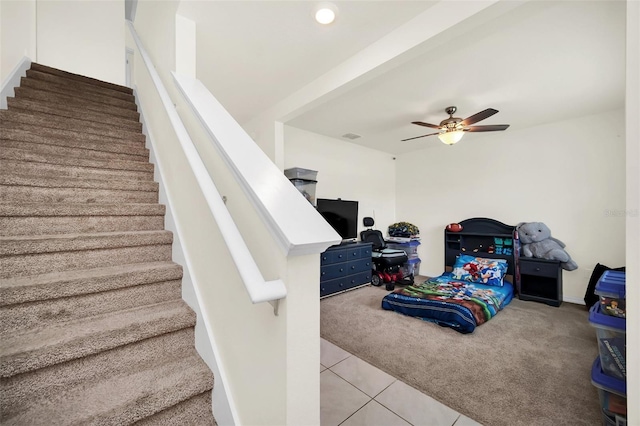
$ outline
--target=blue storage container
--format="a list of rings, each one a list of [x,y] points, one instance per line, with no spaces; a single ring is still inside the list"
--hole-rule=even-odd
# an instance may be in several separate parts
[[[420,258],[412,258],[414,259],[410,259],[402,266],[403,270],[403,275],[406,276],[413,274],[415,276],[419,275],[419,272],[421,260]]]
[[[589,318],[590,324],[596,328],[600,359],[603,370],[606,375],[619,379],[626,380],[626,321],[625,319],[612,316],[601,313],[601,305],[597,301],[591,308],[589,312]]]
[[[626,318],[626,303],[625,292],[626,276],[625,272],[609,270],[603,273],[596,285],[594,292],[600,297],[601,311],[602,313],[622,318]]]
[[[591,373],[591,379],[592,383],[598,390],[603,417],[603,423],[607,425],[626,424],[627,407],[626,390],[626,381],[614,378],[603,373],[599,356],[593,363]]]
[[[418,258],[418,246],[420,245],[420,241],[416,240],[412,240],[408,242],[404,242],[386,241],[387,247],[392,249],[405,251],[409,259],[414,259]]]

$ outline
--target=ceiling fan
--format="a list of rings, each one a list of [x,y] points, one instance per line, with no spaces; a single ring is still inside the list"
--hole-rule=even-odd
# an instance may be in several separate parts
[[[446,113],[451,116],[443,121],[438,125],[417,121],[411,122],[414,124],[439,130],[439,132],[432,133],[402,140],[407,141],[428,136],[437,135],[442,142],[449,145],[453,145],[461,139],[465,132],[477,132],[502,131],[507,129],[510,125],[490,125],[472,126],[472,125],[493,115],[499,112],[497,109],[489,108],[464,119],[453,117],[458,108],[454,106],[450,106],[445,109]]]

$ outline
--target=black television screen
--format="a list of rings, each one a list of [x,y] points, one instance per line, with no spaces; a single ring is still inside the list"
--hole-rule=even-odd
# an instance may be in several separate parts
[[[338,200],[328,199],[316,199],[318,211],[343,239],[357,239],[358,201],[352,201],[337,199]]]

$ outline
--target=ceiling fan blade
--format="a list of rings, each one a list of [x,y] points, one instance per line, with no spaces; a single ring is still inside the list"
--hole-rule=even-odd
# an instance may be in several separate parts
[[[467,126],[476,123],[489,117],[499,112],[493,108],[489,108],[485,110],[471,116],[463,120],[460,124],[464,125],[462,126]]]
[[[480,132],[497,131],[501,131],[505,130],[510,126],[508,125],[486,125],[482,126],[472,126],[464,129],[465,132]]]
[[[411,123],[414,124],[422,126],[436,129],[440,129],[441,127],[441,126],[428,123],[426,123],[418,121],[415,121]]]
[[[440,133],[438,132],[434,133],[432,133],[415,137],[410,138],[402,140],[403,142],[424,137],[428,136],[437,135]]]

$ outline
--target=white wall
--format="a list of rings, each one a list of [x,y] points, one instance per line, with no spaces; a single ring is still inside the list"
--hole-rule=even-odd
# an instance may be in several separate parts
[[[6,1],[2,0],[0,3],[0,82],[4,82],[15,66],[26,56],[36,61],[36,30],[35,28],[36,4],[35,0]]]
[[[468,134],[455,146],[446,146],[435,139],[424,142],[430,147],[421,151],[399,156],[397,162],[397,218],[417,224],[421,230],[422,244],[418,249],[422,261],[421,274],[436,275],[443,271],[443,229],[447,224],[473,217],[488,217],[513,225],[522,222],[539,221],[547,224],[555,237],[563,241],[568,252],[579,265],[579,270],[563,273],[565,301],[582,302],[589,278],[597,262],[616,268],[625,264],[625,156],[624,111],[620,110],[520,130],[511,128],[504,132],[484,135]]]
[[[628,401],[640,401],[640,342],[640,245],[639,241],[640,231],[640,125],[638,121],[640,114],[640,3],[636,1],[627,1],[627,24],[626,99],[627,179],[626,183],[627,199],[626,211],[627,259],[627,310],[628,314],[627,337],[627,393]],[[634,425],[640,424],[640,406],[636,403],[628,403],[628,425]]]
[[[122,85],[125,85],[125,53],[124,0],[113,0],[109,1],[90,0],[86,1],[38,1],[36,5],[37,21],[37,62],[71,72]]]
[[[316,190],[316,198],[337,198],[359,201],[358,233],[363,230],[362,218],[368,216],[375,217],[375,228],[382,230],[386,234],[387,226],[395,222],[396,162],[391,154],[371,149],[289,126],[285,126],[284,160],[285,168],[299,167],[318,171]]]

